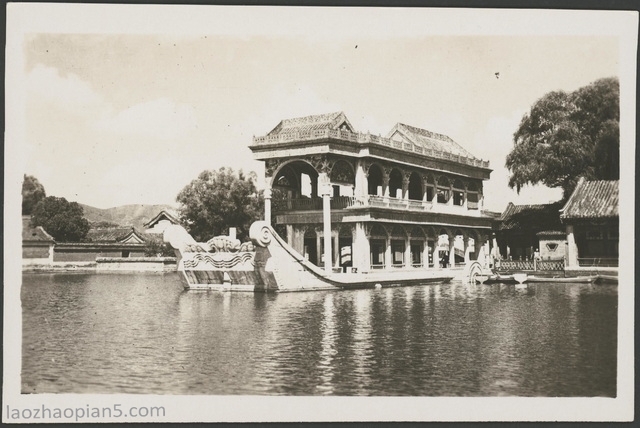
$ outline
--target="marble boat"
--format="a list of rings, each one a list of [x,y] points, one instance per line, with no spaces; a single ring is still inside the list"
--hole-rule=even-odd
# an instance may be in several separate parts
[[[174,248],[178,259],[177,269],[183,278],[187,289],[202,290],[272,292],[383,287],[427,284],[449,282],[454,276],[451,272],[416,270],[346,274],[342,273],[329,273],[310,262],[286,243],[267,222],[259,221],[251,225],[250,232],[251,242],[241,244],[234,236],[218,236],[205,243],[198,243],[181,226],[175,225],[169,226],[164,232],[164,240]]]

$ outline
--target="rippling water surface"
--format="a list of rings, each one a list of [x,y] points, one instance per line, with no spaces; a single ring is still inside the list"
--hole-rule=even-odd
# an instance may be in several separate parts
[[[522,290],[512,285],[468,285],[459,283],[367,290],[263,294],[184,291],[177,274],[55,274],[23,274],[22,301],[23,317],[22,388],[24,393],[64,392],[91,393],[304,395],[537,396],[616,396],[617,323],[617,285],[533,284]]]

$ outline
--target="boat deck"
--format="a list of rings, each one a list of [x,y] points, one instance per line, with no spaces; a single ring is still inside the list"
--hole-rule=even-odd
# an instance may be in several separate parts
[[[380,286],[384,287],[406,285],[411,285],[428,284],[438,282],[448,282],[458,276],[459,271],[448,269],[438,269],[436,270],[394,271],[384,271],[364,273],[339,273],[327,275],[327,278],[335,282],[337,286],[345,288],[364,288]]]

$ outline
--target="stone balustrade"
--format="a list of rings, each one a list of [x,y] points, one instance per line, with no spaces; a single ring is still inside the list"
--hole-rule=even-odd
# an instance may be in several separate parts
[[[288,143],[304,141],[309,141],[321,139],[334,139],[352,142],[360,144],[377,144],[405,151],[416,153],[426,157],[448,160],[467,165],[485,168],[489,168],[489,161],[461,155],[449,152],[427,149],[410,143],[397,141],[368,133],[352,132],[344,130],[321,129],[323,130],[313,130],[301,132],[285,132],[272,136],[268,136],[253,137],[253,145]]]
[[[482,215],[479,210],[462,206],[442,204],[432,201],[428,202],[415,200],[411,200],[373,195],[368,195],[363,198],[347,196],[332,197],[330,204],[331,210],[350,209],[365,207],[372,207],[398,209],[405,210],[412,212],[424,212],[429,211],[439,213],[476,216]],[[273,201],[273,210],[278,212],[291,211],[322,211],[322,198],[314,198],[301,198]]]

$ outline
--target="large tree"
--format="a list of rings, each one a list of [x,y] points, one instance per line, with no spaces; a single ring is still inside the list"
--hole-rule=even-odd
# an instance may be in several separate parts
[[[559,187],[563,189],[563,199],[569,198],[579,178],[613,180],[619,178],[619,83],[617,78],[603,78],[573,92],[556,91],[546,94],[533,105],[529,113],[525,114],[514,136],[514,147],[506,159],[506,166],[511,172],[509,186],[519,192],[523,185],[540,183],[550,187]]]
[[[223,167],[216,171],[208,170],[204,171],[178,194],[177,200],[180,204],[180,214],[189,233],[199,242],[203,242],[215,236],[228,233],[229,227],[236,227],[238,239],[243,240],[248,237],[249,228],[252,223],[262,217],[263,201],[262,195],[257,191],[256,184],[257,177],[253,172],[246,176],[241,170],[236,174],[232,169]]]
[[[83,215],[83,208],[76,202],[69,202],[65,198],[50,196],[45,198],[37,204],[32,213],[31,222],[31,226],[41,226],[58,241],[63,242],[76,242],[81,241],[85,238],[90,227],[88,220]]]
[[[47,195],[43,186],[36,177],[24,174],[22,189],[22,215],[30,215],[39,201],[43,200]]]

